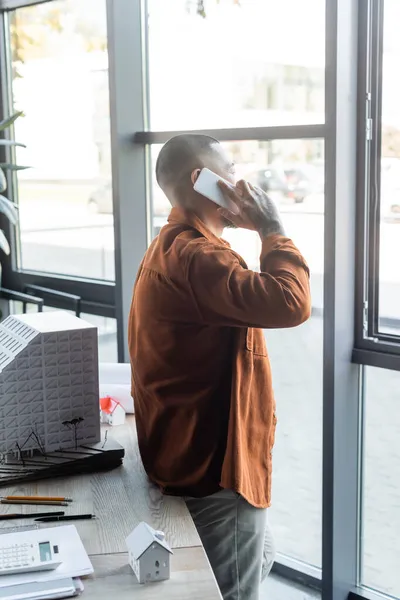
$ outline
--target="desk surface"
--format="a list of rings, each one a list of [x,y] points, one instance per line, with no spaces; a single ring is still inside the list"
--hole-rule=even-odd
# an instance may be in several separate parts
[[[183,598],[217,600],[221,599],[215,580],[190,515],[182,499],[162,496],[158,489],[149,484],[139,455],[134,418],[129,417],[125,426],[110,429],[109,434],[124,446],[126,453],[123,466],[110,472],[57,479],[2,489],[1,495],[46,495],[71,497],[75,501],[65,513],[94,513],[98,518],[94,521],[76,522],[77,528],[95,569],[95,576],[85,581],[85,592],[83,598],[89,600],[103,600],[111,598],[117,591],[119,600],[132,599],[132,586],[135,586],[133,597],[139,600],[150,600],[162,597],[166,600]],[[138,585],[127,561],[125,539],[140,521],[145,521],[156,529],[164,531],[167,539],[174,551],[171,566],[172,575],[170,581],[144,586]],[[26,520],[0,522],[2,528],[29,524]],[[43,507],[19,507],[24,512],[36,512]],[[2,506],[2,512],[15,512],[15,506]]]

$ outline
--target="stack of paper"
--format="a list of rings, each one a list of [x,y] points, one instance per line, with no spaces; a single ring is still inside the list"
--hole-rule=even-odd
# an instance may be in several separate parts
[[[36,582],[24,583],[0,588],[0,600],[54,600],[75,597],[81,594],[83,590],[83,586],[80,579],[67,578],[54,581],[42,582]]]
[[[93,573],[93,567],[75,526],[71,525],[47,529],[36,529],[28,531],[9,533],[1,536],[2,543],[6,543],[9,536],[11,544],[17,544],[28,539],[30,543],[39,542],[49,536],[58,546],[59,551],[58,558],[62,563],[56,570],[0,576],[0,600],[48,600],[75,596],[83,592],[83,586],[79,578]]]

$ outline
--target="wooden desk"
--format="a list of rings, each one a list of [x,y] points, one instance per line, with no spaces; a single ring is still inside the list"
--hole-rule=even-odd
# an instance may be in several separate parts
[[[95,569],[94,576],[85,580],[85,590],[83,600],[110,600],[115,593],[119,600],[136,599],[141,600],[179,599],[204,600],[221,600],[221,596],[196,530],[186,506],[181,498],[163,497],[156,487],[149,484],[139,455],[134,417],[129,417],[126,425],[109,430],[109,434],[124,446],[126,453],[123,467],[110,472],[56,479],[1,490],[1,495],[47,495],[71,497],[74,501],[70,508],[65,509],[67,513],[94,513],[99,519],[75,523]],[[140,521],[145,521],[156,529],[163,530],[175,554],[171,558],[172,573],[169,581],[143,586],[138,585],[129,565],[126,552],[125,539]],[[3,505],[2,512],[10,511],[15,512],[16,508],[24,512],[36,512],[43,507],[18,507]],[[1,527],[28,525],[28,520],[0,522]]]

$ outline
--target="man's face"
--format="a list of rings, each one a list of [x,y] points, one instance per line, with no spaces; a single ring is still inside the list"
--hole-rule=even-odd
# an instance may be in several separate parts
[[[210,170],[233,185],[236,185],[235,165],[232,159],[222,146],[221,144],[216,143],[208,153],[201,156],[202,166]],[[219,207],[215,204],[204,198],[201,195],[197,197],[196,202],[206,203],[211,208],[215,214],[215,218],[225,227],[235,227],[231,222],[219,213]],[[201,169],[197,168],[191,172],[191,185],[194,185],[195,182],[200,173]]]
[[[204,162],[206,167],[218,175],[226,180],[230,183],[234,185],[236,184],[236,178],[235,165],[232,159],[226,151],[221,144],[216,144],[213,149],[213,152],[206,158]]]
[[[209,158],[209,162],[206,166],[218,175],[226,180],[233,185],[236,185],[236,175],[235,164],[230,157],[221,144],[215,145],[215,150]],[[230,221],[224,217],[219,217],[222,219],[224,228],[236,228],[236,226]]]

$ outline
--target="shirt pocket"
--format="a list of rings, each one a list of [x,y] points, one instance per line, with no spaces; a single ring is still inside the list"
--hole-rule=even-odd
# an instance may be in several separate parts
[[[266,343],[262,329],[248,328],[246,335],[246,349],[250,352],[256,355],[260,356],[267,357],[267,352]]]

